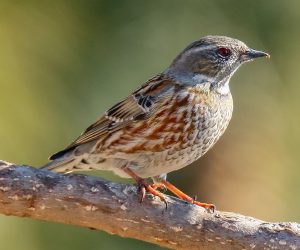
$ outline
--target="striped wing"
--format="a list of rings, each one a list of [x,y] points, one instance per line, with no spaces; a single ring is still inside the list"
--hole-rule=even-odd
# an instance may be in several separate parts
[[[171,80],[167,79],[161,75],[158,75],[148,81],[124,100],[118,103],[111,108],[93,124],[86,129],[77,139],[64,150],[50,157],[50,159],[55,159],[59,157],[70,149],[72,149],[80,145],[96,140],[101,140],[110,134],[123,128],[130,123],[147,118],[152,113],[159,109],[167,96],[173,93],[172,89],[174,89],[175,85]]]

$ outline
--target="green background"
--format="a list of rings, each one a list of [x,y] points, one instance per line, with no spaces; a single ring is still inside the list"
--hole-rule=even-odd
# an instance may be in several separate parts
[[[244,66],[237,72],[230,83],[235,105],[233,119],[226,133],[213,149],[201,159],[185,169],[170,174],[168,179],[188,193],[197,195],[200,200],[215,203],[220,210],[233,211],[271,221],[300,221],[299,147],[300,143],[299,113],[300,97],[299,42],[300,2],[296,0],[284,1],[273,0],[257,1],[224,0],[216,1],[142,0],[124,1],[66,1],[11,1],[0,0],[0,158],[12,162],[37,166],[44,164],[50,154],[66,146],[86,127],[108,108],[128,94],[146,80],[165,69],[178,52],[191,42],[207,34],[227,35],[241,39],[253,48],[264,50],[271,54],[271,60],[262,59]],[[82,228],[21,218],[0,216],[0,235],[1,249],[19,250],[118,249],[160,249],[153,245]],[[98,173],[103,177],[118,181],[124,181],[108,173]]]

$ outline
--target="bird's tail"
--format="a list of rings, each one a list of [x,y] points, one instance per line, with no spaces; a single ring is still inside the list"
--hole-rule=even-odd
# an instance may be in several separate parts
[[[78,146],[71,147],[58,152],[51,156],[48,163],[41,167],[43,169],[47,169],[51,171],[63,173],[69,173],[75,171],[83,171],[97,169],[97,166],[106,160],[100,157],[89,157],[88,153],[94,145],[93,143],[89,143],[91,144],[86,144]]]
[[[71,172],[75,170],[75,167],[81,159],[83,157],[77,156],[75,154],[76,147],[71,147],[58,152],[51,156],[49,158],[50,161],[48,163],[41,167],[41,169],[47,169],[50,171],[56,172],[65,173]]]
[[[76,159],[74,158],[69,158],[71,159],[52,160],[48,162],[48,163],[41,167],[41,169],[46,169],[50,171],[62,173],[67,173],[72,172],[75,170],[74,167],[76,164]]]

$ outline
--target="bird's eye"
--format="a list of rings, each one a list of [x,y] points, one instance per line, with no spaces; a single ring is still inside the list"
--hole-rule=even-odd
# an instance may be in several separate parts
[[[218,47],[217,54],[223,58],[228,58],[231,54],[231,53],[230,49],[223,47],[219,48]]]

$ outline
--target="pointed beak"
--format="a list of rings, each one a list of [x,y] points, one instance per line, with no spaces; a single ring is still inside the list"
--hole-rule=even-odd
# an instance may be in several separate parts
[[[241,59],[243,61],[249,61],[255,59],[255,58],[264,57],[270,58],[270,55],[269,54],[265,52],[252,49],[248,49],[245,53],[242,54]]]

